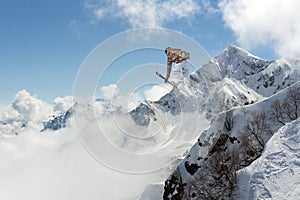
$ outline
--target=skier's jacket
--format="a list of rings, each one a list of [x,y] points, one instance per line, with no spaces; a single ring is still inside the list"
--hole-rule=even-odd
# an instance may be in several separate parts
[[[170,76],[172,66],[172,62],[179,63],[183,61],[184,60],[190,59],[190,53],[185,51],[181,49],[173,48],[168,47],[166,50],[167,58],[168,58],[167,65],[167,69],[166,78],[169,78]]]

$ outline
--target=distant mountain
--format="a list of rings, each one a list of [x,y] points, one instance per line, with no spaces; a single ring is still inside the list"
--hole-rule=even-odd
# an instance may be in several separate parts
[[[69,119],[73,114],[74,110],[74,106],[72,106],[72,107],[62,114],[61,114],[57,116],[52,116],[54,117],[50,119],[46,122],[43,122],[43,129],[40,131],[51,130],[58,130],[67,126],[67,123]]]

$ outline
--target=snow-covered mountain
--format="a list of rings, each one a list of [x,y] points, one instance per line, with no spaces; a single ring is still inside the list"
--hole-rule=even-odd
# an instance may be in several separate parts
[[[241,169],[249,165],[261,155],[267,142],[280,127],[296,118],[287,113],[294,109],[294,116],[299,116],[300,112],[296,105],[300,105],[300,100],[295,97],[300,96],[299,71],[293,66],[283,59],[272,61],[265,61],[235,46],[229,46],[220,54],[191,75],[191,84],[200,113],[205,110],[207,118],[211,120],[211,124],[209,128],[199,134],[199,138],[186,157],[165,183],[163,199],[244,199],[243,197],[235,196],[233,191],[240,182],[236,183],[236,173]],[[180,105],[184,105],[180,95],[176,95],[174,90],[152,104],[160,104],[164,110],[169,111],[175,115],[181,112]],[[151,187],[158,188],[151,185],[145,192],[150,195]],[[220,124],[219,119],[224,119]],[[295,106],[286,106],[291,104]]]
[[[142,125],[147,125],[151,119],[150,114],[153,116],[151,105],[157,105],[166,112],[170,111],[173,115],[180,113],[181,109],[185,110],[192,109],[196,106],[203,111],[208,111],[207,115],[209,116],[213,113],[217,113],[239,105],[248,105],[270,96],[300,80],[300,72],[294,69],[288,62],[281,59],[273,61],[265,61],[236,46],[229,46],[219,55],[211,59],[208,63],[203,65],[196,71],[190,75],[191,81],[191,86],[194,96],[188,99],[183,95],[174,90],[162,97],[159,101],[143,103],[132,112],[132,116],[136,123]],[[190,108],[183,108],[184,106],[193,104],[195,106]]]
[[[183,109],[187,102],[192,108],[206,113],[206,118],[211,121],[211,125],[205,130],[198,133],[199,137],[187,156],[165,182],[163,199],[244,199],[244,197],[236,195],[239,187],[243,187],[238,179],[239,171],[246,167],[262,155],[264,151],[264,146],[278,129],[291,121],[297,119],[300,113],[300,74],[295,64],[281,59],[273,61],[265,61],[235,46],[229,46],[219,55],[211,59],[209,63],[202,66],[195,72],[191,74],[191,85],[194,96],[186,102],[186,97],[179,94],[174,90],[162,97],[159,101],[142,104],[133,111],[138,124],[142,124],[138,120],[145,119],[149,120],[141,125],[147,125],[155,114],[156,104],[160,109],[178,116],[181,111],[189,112],[189,109]],[[151,191],[157,191],[162,185],[150,185],[141,197],[151,196]],[[300,180],[299,173],[294,180]],[[253,196],[247,199],[257,199]]]
[[[94,115],[90,113],[105,114],[110,113],[118,110],[119,108],[111,104],[110,100],[98,99],[89,101],[83,104],[75,103],[73,105],[73,98],[70,96],[63,98],[58,97],[50,104],[39,99],[35,96],[33,96],[25,90],[22,90],[16,94],[11,104],[3,108],[0,113],[0,136],[10,136],[17,135],[21,133],[27,128],[32,128],[42,132],[48,130],[55,131],[66,127],[70,127],[70,121],[75,113],[80,113],[87,120],[91,120]]]
[[[291,63],[283,59],[272,61],[266,61],[257,57],[242,49],[238,47],[234,46],[229,46],[220,54],[214,58],[207,64],[202,67],[205,68],[209,68],[213,67],[219,69],[222,78],[231,78],[243,83],[247,86],[263,96],[267,97],[285,88],[298,81],[300,77],[299,71],[294,69],[294,68],[297,63]]]
[[[53,118],[50,118],[48,121],[44,122],[43,123],[43,129],[40,131],[51,130],[58,130],[67,126],[67,123],[69,119],[72,115],[74,110],[72,106],[70,109],[69,109],[65,112],[57,116],[53,116]]]
[[[71,126],[74,121],[74,115],[79,116],[83,126],[89,121],[93,120],[98,116],[104,116],[103,120],[110,120],[112,116],[125,123],[118,124],[119,128],[127,130],[135,130],[139,133],[131,133],[135,137],[144,132],[152,136],[142,144],[138,144],[133,139],[118,135],[118,130],[112,129],[110,134],[117,146],[129,151],[143,150],[147,152],[157,145],[162,148],[171,142],[175,150],[188,145],[192,147],[184,154],[176,154],[169,156],[175,161],[164,174],[165,182],[151,183],[139,197],[140,200],[177,199],[258,199],[268,198],[279,199],[296,197],[299,192],[298,187],[300,178],[298,156],[299,119],[300,111],[300,73],[296,68],[299,63],[287,61],[283,59],[272,61],[263,60],[236,46],[230,46],[190,75],[189,89],[178,90],[174,89],[156,101],[144,101],[130,111],[124,111],[120,105],[113,105],[112,101],[100,99],[74,104],[71,97],[55,99],[53,103],[49,104],[38,99],[24,90],[18,93],[12,103],[0,111],[0,136],[17,136],[29,128],[48,133],[52,131],[57,132]],[[283,186],[284,176],[292,177],[290,182]],[[152,135],[151,131],[161,129],[164,134]],[[289,196],[284,196],[288,188],[292,188]],[[180,135],[184,135],[189,138],[177,140]],[[175,170],[170,172],[173,166],[176,162]],[[107,125],[109,130],[109,121],[104,121]],[[173,136],[177,141],[172,143]],[[194,125],[201,126],[194,129]],[[138,126],[133,129],[129,126]]]
[[[213,119],[212,117],[211,125],[208,129],[200,133],[198,140],[191,149],[189,153],[165,183],[163,199],[245,199],[234,196],[233,190],[238,186],[239,182],[236,183],[236,173],[241,169],[251,164],[255,160],[261,156],[265,145],[275,132],[285,124],[298,118],[300,111],[299,107],[300,103],[300,83],[296,81],[300,80],[299,72],[287,63],[282,60],[267,62],[256,57],[237,47],[231,46],[226,49],[218,56],[214,58],[207,64],[201,67],[198,71],[191,75],[192,80],[196,82],[201,82],[201,75],[206,78],[206,82],[211,81],[208,85],[212,85],[213,91],[217,88],[218,97],[211,100],[218,99],[218,104],[210,103],[217,106],[223,105],[223,109],[217,109],[219,118]],[[207,67],[213,67],[215,72],[211,76]],[[220,123],[220,117],[225,120]],[[299,173],[297,178],[300,179]]]
[[[249,165],[261,155],[267,142],[280,127],[296,119],[295,115],[299,117],[300,111],[297,107],[300,103],[300,82],[299,82],[269,98],[251,105],[233,108],[225,113],[225,121],[221,124],[218,122],[213,122],[208,130],[201,133],[197,143],[193,146],[188,155],[182,162],[166,182],[164,197],[166,199],[174,199],[178,198],[183,199],[211,199],[209,198],[218,199],[238,199],[233,196],[232,192],[236,185],[235,183],[237,171]],[[274,107],[279,104],[281,109],[277,110]]]

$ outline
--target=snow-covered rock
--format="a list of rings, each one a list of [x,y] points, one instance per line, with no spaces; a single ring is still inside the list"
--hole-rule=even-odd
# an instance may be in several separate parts
[[[235,199],[251,200],[254,199],[298,199],[300,194],[300,186],[299,188],[300,180],[300,121],[299,119],[284,126],[275,133],[273,137],[269,140],[261,157],[256,160],[249,166],[239,171],[237,175],[237,186],[234,192]]]
[[[296,82],[300,80],[300,75],[299,71],[295,69],[291,66],[283,59],[280,59],[273,62],[265,69],[259,73],[251,75],[251,76],[245,78],[243,81],[247,86],[255,90],[260,94],[266,97],[270,96],[283,89],[288,87]]]
[[[46,122],[43,122],[43,129],[40,131],[51,130],[58,130],[67,126],[67,123],[70,117],[72,116],[73,112],[73,107],[72,107],[69,109],[64,113],[57,116],[52,116],[54,117],[50,119]]]

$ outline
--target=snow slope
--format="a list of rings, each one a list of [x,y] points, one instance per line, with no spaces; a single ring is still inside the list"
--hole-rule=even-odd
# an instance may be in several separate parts
[[[200,67],[198,71],[191,75],[191,79],[196,82],[200,82],[204,79],[212,81],[208,85],[218,92],[213,93],[218,95],[213,97],[208,103],[209,104],[218,106],[222,105],[224,109],[217,109],[220,113],[214,118],[212,118],[211,125],[208,129],[199,134],[198,142],[193,146],[186,157],[165,183],[163,199],[238,199],[232,195],[235,187],[236,171],[249,165],[261,155],[264,149],[265,144],[280,127],[294,119],[287,117],[289,111],[296,110],[295,116],[300,116],[300,110],[297,108],[300,103],[300,83],[299,72],[293,69],[284,62],[275,61],[269,62],[260,59],[234,46],[230,46],[218,56],[210,61],[209,66],[214,68],[212,76],[206,66]],[[260,85],[267,79],[257,80],[257,77],[269,77],[265,74],[273,74],[273,83],[268,83],[264,89],[260,89]],[[274,102],[279,103],[280,113],[278,117],[274,112]],[[295,102],[291,101],[293,95],[291,91],[296,91],[294,97]],[[219,68],[219,75],[216,73]],[[246,98],[248,101],[241,101]],[[291,109],[291,105],[296,106]],[[207,106],[207,108],[212,108],[212,106]],[[283,112],[281,107],[285,107]],[[218,101],[212,101],[218,98]]]
[[[211,198],[215,199],[238,199],[233,196],[232,190],[235,186],[235,175],[236,171],[249,165],[261,155],[267,142],[272,136],[283,124],[275,119],[273,109],[274,102],[278,101],[282,103],[291,103],[289,97],[290,91],[298,91],[297,95],[300,96],[300,82],[299,82],[265,100],[243,107],[237,107],[230,110],[225,113],[225,121],[216,120],[212,122],[211,127],[201,133],[197,143],[193,146],[188,154],[178,167],[165,183],[164,199],[207,199]],[[276,159],[276,157],[269,156],[269,160]],[[284,144],[293,146],[295,141],[291,141],[291,144]],[[285,124],[293,119],[286,119]],[[300,110],[298,109],[296,114],[300,115]],[[284,166],[280,166],[280,170],[284,170]],[[273,161],[274,164],[281,161]],[[257,199],[250,197],[248,199]],[[297,103],[300,104],[299,98]]]
[[[236,198],[248,200],[257,199],[298,199],[300,195],[300,121],[299,119],[284,126],[275,133],[273,137],[269,140],[261,157],[256,160],[249,166],[239,171],[237,177],[237,187],[235,192]]]

